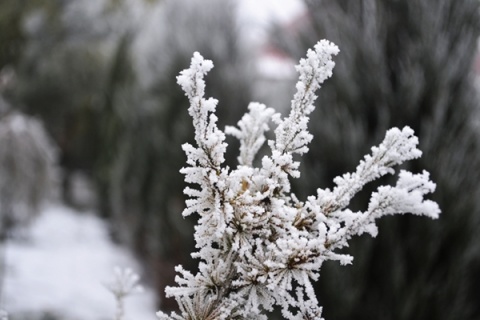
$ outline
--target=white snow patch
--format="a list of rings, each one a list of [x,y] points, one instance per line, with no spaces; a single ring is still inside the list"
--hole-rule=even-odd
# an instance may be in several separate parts
[[[126,250],[113,244],[108,237],[106,225],[97,217],[92,214],[76,212],[64,206],[56,205],[46,209],[31,227],[31,236],[28,241],[13,240],[8,243],[6,249],[6,271],[3,292],[3,307],[13,317],[17,314],[29,313],[38,314],[45,312],[62,315],[62,319],[76,319],[100,320],[113,319],[115,311],[115,301],[112,295],[102,284],[113,278],[114,266],[129,267],[139,273],[138,264]],[[144,293],[127,297],[125,302],[126,319],[147,320],[155,320],[155,295],[145,284],[146,289]]]

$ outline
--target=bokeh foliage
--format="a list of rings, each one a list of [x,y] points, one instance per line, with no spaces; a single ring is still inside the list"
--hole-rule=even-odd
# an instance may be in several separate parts
[[[193,249],[193,225],[180,216],[184,206],[183,177],[179,172],[186,159],[180,145],[192,139],[193,133],[187,111],[188,105],[174,77],[187,66],[194,51],[198,51],[217,62],[218,66],[209,78],[209,95],[220,99],[220,126],[235,123],[251,99],[252,69],[248,67],[248,51],[241,45],[233,1],[208,0],[201,3],[189,0],[149,1],[144,2],[124,0],[88,1],[84,3],[63,1],[41,1],[23,8],[19,2],[9,1],[0,3],[0,25],[9,27],[0,29],[0,39],[7,39],[2,46],[2,67],[7,65],[16,71],[15,86],[4,93],[13,107],[42,119],[60,149],[60,163],[62,167],[63,200],[72,205],[77,205],[72,188],[74,173],[81,172],[92,180],[97,200],[95,210],[110,222],[112,235],[115,240],[130,247],[144,263],[146,275],[161,297],[166,284],[173,282],[175,265],[189,259],[188,253]],[[169,309],[168,300],[160,299],[165,310]]]

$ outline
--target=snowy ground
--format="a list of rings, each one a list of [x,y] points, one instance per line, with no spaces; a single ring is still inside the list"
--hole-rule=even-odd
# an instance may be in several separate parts
[[[2,308],[8,311],[12,320],[37,319],[53,319],[45,314],[55,315],[54,319],[69,320],[112,320],[115,312],[114,298],[102,283],[112,280],[114,266],[128,267],[139,271],[137,263],[125,250],[111,243],[105,225],[94,214],[76,212],[63,206],[55,205],[47,208],[31,227],[29,240],[11,240],[6,246],[6,271],[3,288]],[[126,320],[155,320],[154,294],[148,288],[148,284],[141,284],[146,288],[145,292],[126,298]]]

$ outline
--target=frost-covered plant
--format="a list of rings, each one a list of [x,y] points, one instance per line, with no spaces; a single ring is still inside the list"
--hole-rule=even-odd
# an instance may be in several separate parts
[[[178,266],[177,287],[167,287],[166,293],[177,300],[181,314],[157,312],[159,319],[267,319],[265,313],[279,306],[285,319],[321,319],[321,311],[311,283],[317,280],[323,261],[337,260],[342,264],[350,264],[354,258],[338,251],[347,246],[351,237],[365,233],[377,236],[376,219],[382,216],[400,213],[410,213],[437,218],[441,210],[435,202],[423,199],[425,195],[434,191],[435,187],[427,172],[416,174],[401,170],[395,186],[382,186],[372,194],[367,210],[354,212],[347,208],[351,200],[366,184],[384,175],[394,173],[394,166],[421,156],[421,151],[417,149],[418,140],[410,127],[389,129],[382,143],[361,161],[354,172],[335,178],[334,189],[318,189],[316,194],[301,202],[290,190],[290,178],[300,177],[299,164],[293,156],[305,154],[312,137],[307,128],[309,117],[314,108],[315,92],[325,80],[331,76],[334,65],[331,57],[340,51],[332,42],[321,40],[296,67],[300,75],[290,114],[284,120],[270,108],[258,103],[251,103],[247,114],[238,122],[238,128],[227,127],[226,131],[240,140],[239,166],[234,170],[223,165],[226,146],[225,135],[216,125],[215,111],[218,100],[204,98],[205,84],[203,78],[213,67],[213,63],[195,52],[189,69],[182,71],[177,79],[190,101],[189,112],[193,119],[197,147],[187,144],[183,145],[189,167],[181,169],[187,183],[196,184],[198,188],[186,188],[185,192],[189,197],[183,216],[197,213],[200,217],[194,233],[198,251],[191,256],[200,259],[199,272],[195,275]],[[276,124],[275,139],[267,142],[272,152],[270,156],[264,156],[259,167],[252,166],[255,155],[266,140],[265,134],[270,118]]]
[[[138,284],[139,280],[139,276],[133,272],[130,268],[123,269],[119,267],[114,267],[114,278],[112,281],[105,284],[106,288],[114,295],[116,303],[116,311],[115,315],[114,320],[123,320],[125,313],[124,305],[124,301],[126,297],[135,293],[143,292],[143,287]]]
[[[11,111],[0,117],[0,238],[4,239],[8,231],[15,226],[26,226],[36,216],[41,205],[51,194],[54,184],[57,151],[41,122],[36,119],[15,111]]]

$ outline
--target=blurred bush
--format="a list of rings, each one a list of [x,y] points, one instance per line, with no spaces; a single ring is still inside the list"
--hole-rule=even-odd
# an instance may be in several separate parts
[[[240,44],[234,1],[216,0],[197,1],[191,0],[141,1],[131,0],[89,0],[77,2],[54,0],[37,2],[33,5],[12,1],[0,2],[0,13],[0,25],[0,39],[8,39],[0,45],[0,70],[4,65],[13,68],[17,75],[16,85],[5,93],[6,100],[17,109],[40,118],[59,147],[62,170],[63,200],[70,205],[80,205],[72,188],[74,177],[80,172],[93,180],[97,202],[91,205],[98,208],[99,214],[110,221],[112,235],[116,240],[129,246],[144,262],[146,274],[162,297],[165,284],[173,282],[175,265],[190,260],[189,255],[193,248],[193,225],[180,217],[184,205],[183,188],[183,177],[179,172],[186,159],[180,145],[194,138],[187,111],[188,102],[174,80],[179,72],[187,66],[194,51],[201,51],[205,57],[215,60],[218,66],[208,79],[209,95],[219,99],[220,126],[236,123],[251,99],[252,71],[248,49]],[[163,310],[169,310],[168,300],[161,299]]]
[[[27,226],[38,213],[42,204],[52,193],[55,179],[54,168],[56,161],[56,150],[40,121],[17,112],[11,112],[0,115],[0,242],[12,233],[12,228]]]

